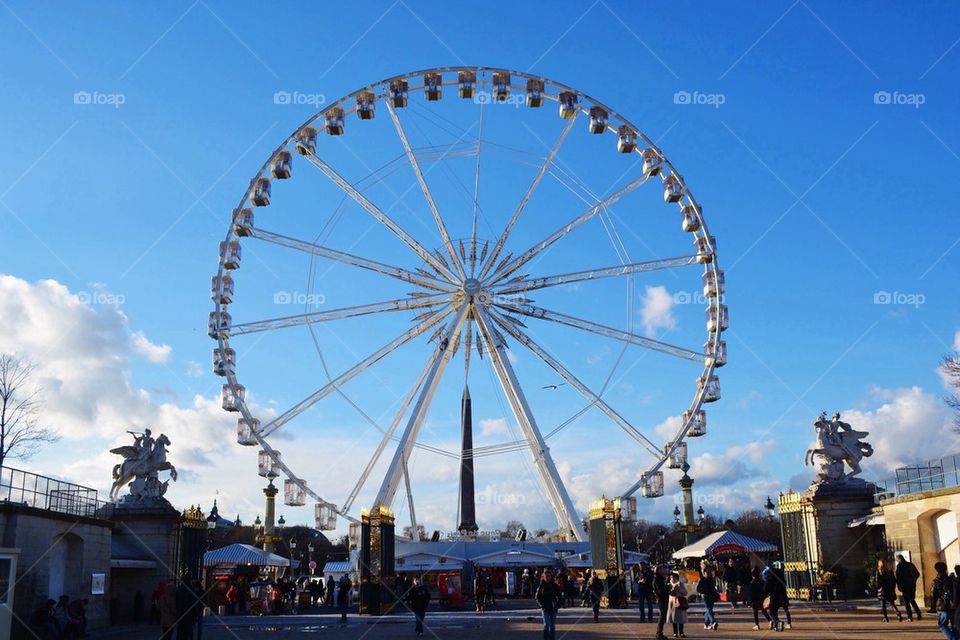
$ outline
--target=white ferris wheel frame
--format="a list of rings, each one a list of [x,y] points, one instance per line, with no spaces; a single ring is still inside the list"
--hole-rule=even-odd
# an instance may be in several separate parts
[[[721,339],[727,312],[723,299],[723,274],[717,264],[715,239],[709,233],[701,209],[682,177],[654,142],[620,114],[581,91],[546,78],[519,71],[492,67],[450,66],[400,74],[351,92],[314,115],[285,139],[256,174],[236,209],[224,243],[239,242],[242,237],[257,239],[395,278],[426,289],[415,297],[239,324],[217,333],[215,354],[226,362],[230,336],[392,311],[423,310],[420,322],[251,434],[281,472],[314,500],[353,523],[359,520],[348,511],[390,440],[399,441],[374,503],[390,507],[401,482],[405,482],[415,537],[417,529],[406,466],[442,374],[458,348],[466,326],[465,358],[470,359],[470,333],[476,324],[478,350],[481,339],[486,344],[491,363],[532,458],[561,533],[577,541],[584,538],[582,526],[504,348],[506,335],[528,349],[629,435],[655,459],[632,486],[625,488],[620,497],[630,497],[659,473],[661,493],[643,491],[646,497],[662,496],[662,471],[703,413],[702,404],[720,397],[714,370],[725,362],[725,344]],[[462,243],[458,255],[392,101],[392,83],[405,81],[407,92],[425,89],[427,76],[439,73],[440,87],[457,86],[461,73],[474,73],[474,88],[525,93],[531,80],[540,83],[541,98],[560,103],[561,93],[570,92],[576,97],[575,110],[543,161],[536,175],[486,259],[477,260],[476,224],[474,220],[468,261]],[[299,153],[421,258],[424,267],[414,270],[398,267],[244,224],[239,213],[252,207],[257,181],[269,178],[279,153],[297,153],[298,136],[308,128],[323,132],[326,115],[340,109],[342,119],[358,110],[358,97],[372,94],[376,105],[385,105],[437,226],[445,251],[430,252],[317,154],[315,149]],[[320,496],[281,459],[266,437],[396,349],[429,331],[439,331],[439,341],[349,496],[341,508]],[[676,433],[664,449],[646,437],[523,331],[524,324],[506,313],[554,322],[705,365],[695,394]],[[717,319],[709,328],[704,353],[532,305],[522,295],[528,291],[567,283],[698,264],[705,265],[705,278],[712,274],[716,292],[707,296],[707,314]],[[654,176],[679,182],[681,207],[692,206],[697,254],[542,277],[513,276],[524,264]],[[593,205],[518,256],[500,257],[514,226],[580,114],[591,118],[596,108],[606,115],[602,133],[632,131],[636,140],[634,154],[652,150],[661,166],[659,173],[641,175]],[[234,369],[225,371],[225,390],[248,425],[256,424]],[[222,251],[215,281],[232,271]],[[228,309],[218,295],[214,295],[216,318]],[[413,409],[400,436],[393,435],[412,403]],[[716,397],[706,397],[710,382],[716,381]],[[478,146],[477,186],[479,182],[480,151]],[[494,86],[495,74],[499,74],[500,85]],[[711,355],[723,352],[722,360]]]

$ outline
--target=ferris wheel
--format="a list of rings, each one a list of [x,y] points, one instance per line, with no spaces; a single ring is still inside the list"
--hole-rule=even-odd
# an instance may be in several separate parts
[[[545,433],[537,419],[542,403],[518,372],[512,350],[532,355],[568,391],[588,402],[581,412],[596,411],[630,443],[636,481],[615,491],[620,497],[664,495],[663,468],[680,468],[687,462],[687,439],[706,435],[705,404],[721,398],[717,368],[726,364],[724,274],[718,267],[716,243],[687,184],[656,144],[622,115],[579,90],[529,73],[486,67],[444,67],[399,75],[364,87],[329,104],[282,141],[244,190],[219,251],[219,264],[210,288],[215,309],[209,314],[208,333],[215,341],[213,371],[222,378],[222,409],[238,414],[237,442],[258,447],[261,476],[284,477],[285,503],[297,507],[314,500],[318,529],[335,529],[338,517],[357,523],[356,501],[377,466],[386,468],[371,504],[391,508],[399,491],[405,492],[413,531],[417,530],[409,466],[414,451],[445,452],[421,441],[423,426],[451,362],[462,362],[465,379],[482,360],[520,434],[512,442],[445,453],[455,459],[522,451],[563,536],[584,539],[582,524],[546,440],[561,428]],[[648,352],[665,361],[682,363],[685,381],[668,390],[670,397],[689,398],[676,406],[666,442],[661,431],[638,427],[608,401],[607,382],[599,388],[560,354],[561,346],[538,338],[549,327]],[[635,330],[630,296],[625,327],[597,316],[609,306],[601,297],[573,313],[540,303],[531,296],[604,282],[629,282],[655,272],[668,272],[694,289],[706,309],[701,341],[685,346]],[[332,398],[341,398],[381,433],[345,499],[323,494],[319,483],[281,457],[275,438],[287,424],[304,417]],[[306,305],[303,313],[278,315],[254,301],[240,310],[245,291],[272,269],[259,257],[240,273],[241,248],[259,252],[261,245],[309,259],[311,284],[319,280],[326,265],[406,288],[402,296],[335,307]],[[314,340],[325,371],[313,392],[288,406],[267,412],[248,399],[237,357],[246,339],[294,330]],[[340,247],[329,241],[334,214],[318,234],[273,231],[271,219],[293,177],[295,161],[297,180],[318,181],[341,196],[341,203],[312,201],[308,208],[335,211],[351,206],[393,246],[388,258],[382,249],[364,253],[361,233],[351,233]],[[652,259],[633,261],[618,234],[614,205],[645,190],[655,192],[656,207],[677,206],[669,228],[689,248],[664,258],[648,243],[655,235],[634,234]],[[406,371],[408,390],[395,401],[389,423],[383,426],[344,388],[357,377],[371,375],[401,349],[419,364]],[[631,158],[626,178],[602,197],[586,187],[559,157],[564,144],[579,144],[576,156],[596,165],[589,155]],[[336,371],[329,368],[315,331],[328,323],[355,323],[367,318],[384,318],[378,332],[360,332],[353,363]],[[496,174],[496,185],[513,178],[522,184],[512,192],[498,186],[498,195],[516,194],[489,235],[481,228],[488,200],[481,188],[481,172],[499,161],[516,164]],[[524,116],[553,129],[552,137],[535,148],[521,148],[491,133],[495,124]],[[388,203],[377,189],[400,170],[413,174],[410,184],[425,214],[400,216],[396,190]],[[599,222],[616,249],[616,262],[601,262],[576,237]],[[551,200],[549,216],[530,213],[548,178],[579,196],[576,206]],[[373,126],[375,118],[391,137],[373,137],[355,146],[376,156],[392,145],[397,156],[367,163],[348,145],[351,134]],[[455,184],[440,195],[441,164],[453,161],[472,164],[473,184]],[[358,159],[348,173],[330,158],[345,148]],[[447,144],[437,144],[424,124],[449,132]],[[478,125],[458,129],[448,106]],[[351,294],[375,296],[373,285],[356,285]],[[464,196],[457,206],[447,204],[456,190]],[[596,137],[610,138],[610,143],[594,144]]]

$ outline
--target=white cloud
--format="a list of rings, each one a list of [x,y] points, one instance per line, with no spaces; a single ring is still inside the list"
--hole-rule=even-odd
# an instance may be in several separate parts
[[[690,459],[691,469],[690,473],[700,484],[734,484],[744,479],[763,475],[762,471],[755,466],[763,461],[777,446],[776,442],[772,440],[757,441],[731,447],[720,453],[707,452]]]
[[[677,323],[671,312],[674,300],[664,286],[647,286],[641,304],[640,316],[647,336],[655,336],[658,329],[674,329]]]
[[[136,331],[131,336],[131,344],[134,353],[153,363],[163,363],[168,360],[172,349],[169,345],[158,345],[153,343],[146,337],[142,331]]]
[[[509,425],[504,417],[490,419],[486,418],[479,421],[480,430],[481,436],[500,435],[504,435],[509,434]]]
[[[195,378],[201,377],[204,373],[204,369],[202,367],[197,361],[190,360],[187,365],[186,374],[188,377]]]
[[[682,425],[682,416],[672,416],[654,427],[654,431],[661,439],[665,443],[670,441],[676,434]]]

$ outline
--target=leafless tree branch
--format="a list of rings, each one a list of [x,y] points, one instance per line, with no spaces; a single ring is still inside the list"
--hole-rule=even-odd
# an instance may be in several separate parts
[[[56,430],[40,423],[41,398],[40,390],[31,386],[30,381],[36,370],[36,365],[9,354],[0,354],[0,467],[9,459],[28,459],[37,453],[43,444],[55,442],[59,439]]]

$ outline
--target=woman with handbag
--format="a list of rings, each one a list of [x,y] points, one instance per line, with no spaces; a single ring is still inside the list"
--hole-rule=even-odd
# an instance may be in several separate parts
[[[671,573],[670,578],[670,594],[667,615],[667,622],[671,623],[673,627],[673,637],[686,638],[683,627],[688,621],[688,611],[689,605],[687,588],[681,582],[679,574],[675,573]]]
[[[765,586],[759,567],[754,567],[751,573],[752,579],[749,585],[749,594],[753,611],[754,623],[753,630],[760,630],[760,625],[759,614],[762,612],[767,621],[770,622],[770,616],[768,612],[769,606],[765,596]]]

